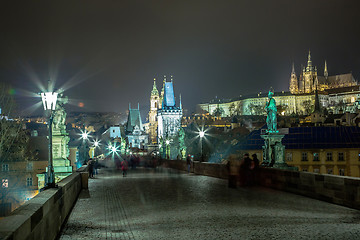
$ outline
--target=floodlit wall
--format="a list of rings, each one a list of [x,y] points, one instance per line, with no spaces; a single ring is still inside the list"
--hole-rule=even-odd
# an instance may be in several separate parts
[[[56,188],[48,189],[42,192],[11,213],[11,215],[0,220],[0,239],[7,240],[13,240],[32,239],[41,240],[55,239],[60,231],[62,225],[73,207],[82,188],[87,188],[87,176],[86,168],[81,168],[79,172],[73,173],[58,183],[58,187]]]

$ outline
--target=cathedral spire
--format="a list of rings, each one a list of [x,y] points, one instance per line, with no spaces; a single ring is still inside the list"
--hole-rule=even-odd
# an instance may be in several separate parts
[[[158,95],[159,93],[156,86],[156,78],[154,78],[153,88],[151,92],[151,95]]]
[[[292,64],[292,70],[291,74],[295,74],[294,61]]]
[[[328,74],[327,65],[326,59],[325,61],[324,74],[325,78],[328,78]]]
[[[307,69],[308,71],[311,70],[312,66],[311,55],[310,49],[309,51],[307,65]]]
[[[182,108],[182,104],[181,97],[181,93],[180,95],[180,101],[179,106],[181,110]]]

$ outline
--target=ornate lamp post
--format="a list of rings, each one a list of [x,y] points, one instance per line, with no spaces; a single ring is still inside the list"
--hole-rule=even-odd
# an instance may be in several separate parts
[[[52,132],[53,114],[53,110],[55,110],[58,93],[54,92],[42,92],[41,95],[44,108],[45,111],[48,110],[50,111],[48,124],[49,132],[49,157],[48,161],[47,178],[47,182],[46,186],[47,188],[51,188],[55,187],[55,178],[53,164],[52,140]]]
[[[205,135],[205,132],[201,130],[199,133],[200,140],[201,154],[201,162],[203,158],[203,151],[202,140]]]

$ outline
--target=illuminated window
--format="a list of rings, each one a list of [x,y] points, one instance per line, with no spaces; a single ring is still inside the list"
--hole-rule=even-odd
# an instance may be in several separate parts
[[[341,168],[339,170],[339,175],[341,176],[345,176],[345,169]]]
[[[338,161],[344,161],[344,153],[340,152],[338,154]]]
[[[314,153],[313,156],[314,156],[313,161],[319,161],[319,153]]]
[[[30,176],[30,178],[27,178],[26,182],[26,186],[32,186],[33,182],[33,180]]]
[[[314,168],[314,173],[319,173],[320,171],[320,169],[318,168]]]
[[[333,161],[332,157],[332,153],[331,152],[327,152],[327,159],[325,160],[329,161]]]
[[[9,171],[9,165],[7,164],[2,164],[2,171],[6,172]]]
[[[26,169],[29,170],[33,170],[33,163],[32,162],[28,162],[27,165]]]
[[[8,188],[8,179],[2,179],[2,188]]]
[[[307,157],[307,153],[306,152],[302,152],[302,160],[300,161],[308,161]]]

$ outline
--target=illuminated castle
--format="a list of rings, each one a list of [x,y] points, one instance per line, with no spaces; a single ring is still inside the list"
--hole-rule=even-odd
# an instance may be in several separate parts
[[[340,88],[345,87],[355,86],[358,84],[351,73],[329,76],[328,71],[326,60],[324,67],[324,76],[319,76],[317,71],[317,67],[312,65],[311,54],[309,50],[307,65],[305,68],[304,66],[300,75],[298,79],[295,70],[293,63],[292,70],[290,80],[290,85],[289,89],[292,94],[313,93],[317,88],[320,92],[328,89]]]

